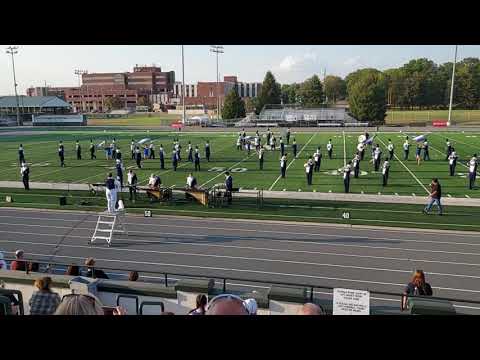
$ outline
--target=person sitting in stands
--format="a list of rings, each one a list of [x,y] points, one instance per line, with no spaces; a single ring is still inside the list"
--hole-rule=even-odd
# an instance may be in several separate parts
[[[98,298],[90,294],[69,294],[64,297],[62,301],[58,307],[54,315],[104,315],[103,305]],[[113,315],[126,315],[126,311],[121,307],[116,307],[114,311],[113,310]]]
[[[432,296],[433,292],[430,284],[425,281],[425,273],[421,270],[416,270],[414,274],[410,283],[406,286],[402,297],[401,310],[405,310],[407,307],[407,300],[408,296]]]
[[[320,307],[317,305],[313,303],[306,303],[300,308],[297,314],[300,315],[322,315],[322,311]]]
[[[52,315],[56,310],[61,301],[59,294],[54,292],[50,289],[51,281],[52,281],[50,277],[43,277],[35,281],[35,285],[38,289],[38,291],[34,292],[29,300],[30,312],[31,315]]]
[[[139,279],[139,275],[137,271],[132,271],[129,273],[128,280],[131,281],[137,281]]]
[[[24,251],[22,250],[17,250],[15,253],[15,260],[11,262],[10,267],[11,270],[15,270],[24,271],[26,270],[26,264],[24,260],[23,261]]]
[[[95,261],[94,259],[90,257],[91,258],[87,258],[85,262],[85,266],[87,266],[87,273],[86,277],[108,279],[108,276],[102,270],[98,269],[94,269]]]
[[[66,275],[73,276],[80,276],[80,274],[79,267],[76,265],[69,265],[66,272]]]
[[[189,315],[205,315],[206,311],[207,301],[207,297],[203,294],[198,294],[196,300],[196,308],[192,310],[187,314]]]

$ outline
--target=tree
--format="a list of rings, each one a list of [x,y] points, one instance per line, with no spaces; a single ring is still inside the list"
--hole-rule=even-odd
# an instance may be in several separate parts
[[[458,63],[458,67],[456,69],[455,89],[454,96],[455,102],[461,104],[462,107],[469,109],[477,108],[480,100],[480,61],[475,58],[465,58],[464,60]]]
[[[373,69],[365,69],[365,71],[361,70],[357,71],[355,75],[348,83],[348,98],[350,110],[353,116],[361,122],[368,122],[373,125],[379,125],[384,124],[386,113],[386,84],[384,75],[379,71],[370,71]]]
[[[281,87],[281,97],[283,104],[294,104],[298,102],[297,96],[300,86],[300,84],[295,83],[293,84],[283,84]]]
[[[125,104],[123,100],[117,96],[112,96],[114,97],[107,97],[104,101],[104,105],[108,110],[123,109]]]
[[[346,82],[342,78],[337,76],[330,75],[325,77],[324,84],[324,91],[328,102],[334,103],[339,100],[345,99],[346,95]]]
[[[239,95],[235,85],[232,90],[229,92],[225,98],[224,104],[222,110],[222,119],[234,119],[241,118],[245,117],[245,104]]]
[[[311,107],[320,106],[323,102],[323,87],[321,82],[317,75],[314,76],[304,81],[301,85],[299,90],[297,94],[301,104],[305,107]]]
[[[257,98],[247,98],[244,100],[245,108],[245,112],[247,113],[251,113],[255,111],[256,106],[256,102],[255,99]]]
[[[261,90],[257,100],[256,113],[259,114],[265,105],[270,104],[281,104],[281,88],[280,84],[276,82],[274,75],[269,70],[265,76],[264,80],[262,84]]]

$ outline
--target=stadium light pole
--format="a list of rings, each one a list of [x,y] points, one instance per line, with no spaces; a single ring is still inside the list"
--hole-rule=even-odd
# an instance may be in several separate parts
[[[21,126],[22,125],[20,117],[19,104],[18,94],[17,89],[16,75],[15,70],[14,55],[18,53],[18,48],[16,45],[15,47],[9,46],[6,50],[7,54],[11,55],[14,83],[14,87],[16,102],[16,108],[17,126]]]
[[[452,71],[451,88],[450,95],[449,108],[448,117],[447,126],[451,126],[451,115],[452,107],[453,95],[454,85],[455,71],[457,56],[458,45],[456,45],[455,48],[455,53],[453,67]]]
[[[182,101],[183,115],[183,119],[182,123],[185,124],[186,118],[185,98],[185,87],[184,68],[184,45],[182,45]]]
[[[211,45],[210,48],[210,52],[216,53],[216,82],[217,102],[217,123],[219,120],[220,101],[219,94],[219,80],[218,61],[218,54],[223,53],[224,53],[224,49],[223,46]]]

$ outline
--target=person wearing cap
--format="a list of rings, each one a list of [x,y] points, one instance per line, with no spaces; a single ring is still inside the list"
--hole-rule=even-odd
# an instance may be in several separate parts
[[[118,160],[122,160],[122,154],[120,148],[117,148],[116,151],[116,159]]]
[[[20,170],[22,178],[22,181],[24,185],[25,190],[29,190],[29,178],[30,170],[26,162],[23,162]]]
[[[78,140],[76,140],[76,143],[75,148],[76,152],[77,160],[81,160],[81,145],[80,145]]]
[[[452,152],[452,146],[448,138],[446,140],[446,148],[447,146],[446,155],[446,160],[449,160],[450,155]]]
[[[114,178],[113,177],[112,173],[109,173],[107,178],[105,181],[105,187],[107,203],[107,208],[109,213],[113,213],[115,209],[116,199],[117,195],[116,190],[116,182]]]
[[[455,170],[457,163],[458,156],[457,155],[454,148],[452,148],[449,155],[448,156],[449,166],[450,172],[450,176],[454,176],[455,174]]]
[[[320,146],[318,146],[316,151],[314,154],[314,161],[315,165],[314,166],[314,170],[315,172],[319,172],[320,170],[322,156],[320,148]]]
[[[305,170],[307,179],[307,183],[308,185],[312,185],[313,177],[313,169],[314,163],[311,156],[310,156],[308,160],[304,165]]]
[[[26,271],[26,263],[24,260],[24,251],[19,249],[15,253],[15,260],[11,262],[10,266],[10,270]]]
[[[257,315],[257,310],[258,308],[256,300],[252,298],[249,298],[244,301],[245,306],[250,316],[251,315]]]
[[[135,149],[136,149],[135,145],[135,142],[132,138],[130,147],[131,153],[131,160],[135,160],[136,156]]]
[[[283,156],[285,152],[285,145],[281,136],[280,137],[280,144],[281,156]]]
[[[0,254],[0,270],[7,270],[7,264],[4,259],[4,255],[1,251]]]
[[[389,160],[391,161],[393,159],[394,155],[394,146],[391,140],[392,139],[388,139],[389,142],[387,146],[387,149],[389,153]]]
[[[354,177],[354,178],[358,178],[359,177],[360,169],[360,160],[361,158],[358,152],[357,153],[354,157],[353,161]]]
[[[287,155],[285,152],[285,154],[281,156],[280,163],[281,177],[284,178],[285,178],[286,174],[287,164]]]
[[[127,175],[127,182],[129,189],[129,200],[132,201],[132,200],[135,201],[136,199],[136,188],[138,181],[137,175],[134,173],[132,169],[130,169]]]
[[[289,145],[290,137],[291,135],[290,128],[288,128],[287,131],[286,135],[287,145]]]
[[[225,196],[227,197],[228,204],[231,204],[232,202],[233,181],[233,179],[229,172],[227,171],[225,174],[225,184],[226,192]]]
[[[199,150],[197,145],[195,148],[194,157],[195,171],[200,171],[200,155]]]
[[[388,157],[386,157],[384,163],[382,167],[382,185],[383,187],[387,186],[388,182],[390,166]]]
[[[408,136],[407,136],[405,141],[403,145],[404,155],[404,160],[408,160],[409,153],[409,149],[410,145],[408,140]]]
[[[173,171],[176,171],[177,169],[179,158],[179,152],[177,150],[173,150],[172,157],[172,163]]]
[[[102,270],[95,268],[94,269],[95,261],[92,257],[88,258],[87,258],[85,262],[85,266],[87,266],[87,272],[86,277],[95,278],[108,279],[108,277],[103,270]]]
[[[471,190],[474,188],[476,179],[478,163],[477,160],[477,154],[474,154],[468,164],[469,174],[469,189]]]
[[[187,161],[192,162],[193,162],[193,150],[190,140],[188,143],[188,148],[186,152],[188,153]]]
[[[331,140],[330,138],[326,146],[328,154],[329,159],[332,159],[333,150],[333,146],[331,142]]]
[[[429,153],[429,145],[427,139],[425,138],[423,145],[423,149],[424,153],[423,160],[425,161],[430,160]]]
[[[346,165],[343,170],[343,174],[344,188],[345,193],[349,193],[350,185],[350,175],[352,168],[352,161],[349,161]]]
[[[265,151],[263,146],[261,146],[258,153],[259,161],[259,166],[260,170],[263,170],[264,158],[264,153]]]
[[[379,144],[376,144],[376,146],[373,152],[374,167],[374,171],[377,172],[379,171],[380,163],[381,159],[382,151],[379,146]]]

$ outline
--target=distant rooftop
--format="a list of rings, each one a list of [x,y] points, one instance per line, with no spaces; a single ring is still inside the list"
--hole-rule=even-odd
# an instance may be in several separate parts
[[[27,107],[44,108],[48,107],[53,108],[71,108],[70,104],[59,98],[55,96],[19,96],[19,105],[22,107]],[[4,96],[0,98],[0,108],[7,108],[16,107],[16,100],[15,96]]]

